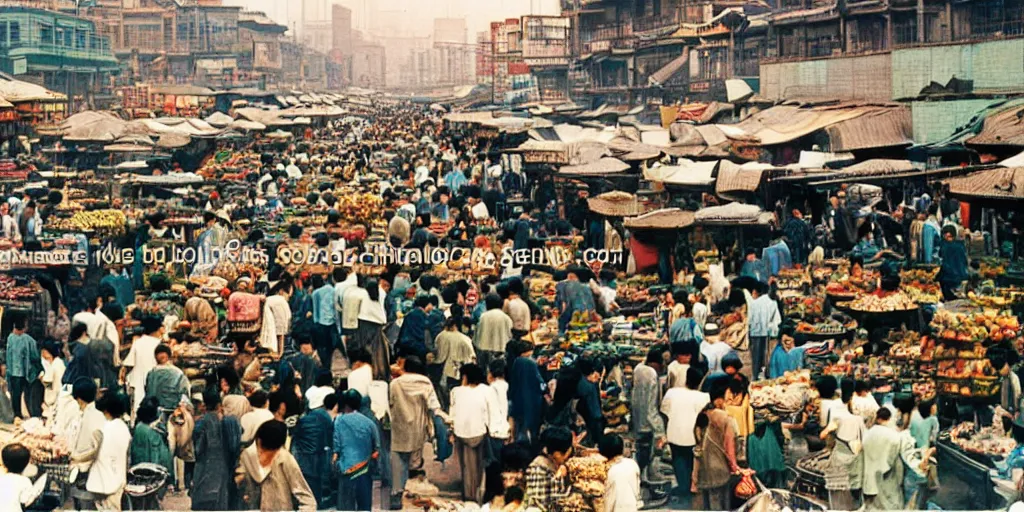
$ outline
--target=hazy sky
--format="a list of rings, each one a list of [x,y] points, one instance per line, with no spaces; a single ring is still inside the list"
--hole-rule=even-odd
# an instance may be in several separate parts
[[[337,3],[352,8],[355,28],[360,30],[368,26],[372,31],[374,18],[378,23],[377,27],[386,32],[400,31],[419,36],[428,35],[432,29],[432,19],[442,17],[466,17],[469,25],[469,39],[474,41],[476,32],[488,29],[490,21],[530,14],[559,14],[559,0],[306,0],[307,20],[329,20],[330,4]],[[301,20],[302,0],[225,0],[224,4],[242,6],[248,9],[264,11],[276,21],[292,27]],[[370,19],[365,17],[368,10]]]

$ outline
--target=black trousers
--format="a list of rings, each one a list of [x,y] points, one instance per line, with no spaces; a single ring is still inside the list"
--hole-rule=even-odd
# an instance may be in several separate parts
[[[11,386],[12,404],[15,416],[25,418],[30,417],[41,417],[44,388],[41,382],[37,378],[30,383],[26,377],[11,377]],[[23,395],[27,410],[27,416],[22,414],[22,399]]]

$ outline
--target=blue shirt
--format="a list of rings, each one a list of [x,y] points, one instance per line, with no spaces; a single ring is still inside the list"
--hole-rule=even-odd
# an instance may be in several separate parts
[[[927,220],[922,228],[921,258],[920,261],[926,264],[930,264],[934,263],[938,256],[938,246],[941,239],[941,228],[935,220],[932,218]]]
[[[781,322],[781,316],[776,302],[772,300],[770,296],[766,295],[762,295],[749,304],[748,319],[749,317],[749,335],[753,337],[769,337],[778,335]]]
[[[27,334],[16,334],[12,332],[9,336],[7,342],[7,367],[8,375],[12,377],[23,377],[32,381],[43,371],[40,356],[40,350],[34,338]]]
[[[669,339],[670,343],[695,341],[699,343],[703,341],[703,337],[701,328],[693,318],[688,317],[684,317],[677,320],[670,326],[669,333]]]
[[[787,352],[781,344],[776,346],[771,356],[768,371],[768,378],[771,379],[782,377],[786,372],[799,370],[803,368],[803,359],[806,347],[794,347]]]
[[[444,178],[445,183],[448,187],[452,195],[457,195],[461,188],[469,182],[461,170],[454,170],[446,174]]]
[[[938,419],[933,414],[927,418],[923,418],[918,411],[914,411],[911,417],[909,429],[911,435],[915,441],[916,448],[929,448],[934,440],[938,437],[939,426]]]
[[[359,412],[353,412],[339,415],[334,421],[333,448],[334,452],[338,457],[337,467],[342,474],[346,474],[350,470],[361,464],[366,463],[372,458],[373,453],[379,451],[380,441],[379,434],[376,424],[371,420]]]
[[[753,261],[745,261],[741,270],[741,276],[751,277],[762,283],[767,283],[769,276],[768,269],[763,260],[756,259]]]
[[[333,286],[325,283],[323,286],[314,291],[312,295],[313,311],[313,319],[316,324],[327,326],[336,324],[336,316],[337,314],[334,301],[335,291]]]

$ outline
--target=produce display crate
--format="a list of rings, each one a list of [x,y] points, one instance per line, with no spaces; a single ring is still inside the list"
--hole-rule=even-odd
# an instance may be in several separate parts
[[[62,505],[68,500],[74,482],[70,481],[71,473],[71,464],[45,464],[41,463],[37,465],[41,473],[45,473],[48,475],[47,486],[44,493],[56,496]]]

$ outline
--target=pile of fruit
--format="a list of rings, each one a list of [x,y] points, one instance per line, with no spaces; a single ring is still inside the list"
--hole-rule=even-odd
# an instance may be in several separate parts
[[[934,304],[940,302],[942,298],[941,289],[936,280],[939,268],[937,267],[933,269],[915,269],[903,271],[900,273],[902,285],[902,290],[910,296],[913,300],[919,304]]]
[[[857,325],[856,321],[851,321],[848,325],[833,319],[830,320],[816,324],[812,324],[805,322],[800,322],[797,326],[797,332],[807,334],[843,334],[852,329],[856,329]]]
[[[56,230],[84,232],[85,231],[95,231],[110,235],[120,235],[124,233],[127,219],[123,211],[115,209],[102,209],[104,210],[80,211],[76,213],[69,219],[55,219],[50,227]]]
[[[998,312],[994,309],[988,309],[983,312],[974,314],[956,313],[946,310],[937,311],[931,323],[932,328],[940,339],[947,341],[966,342],[978,342],[989,340],[996,342],[1015,339],[1020,334],[1020,326],[1018,318],[1009,311]]]
[[[763,384],[752,384],[750,388],[751,406],[757,409],[768,409],[781,414],[789,414],[797,412],[801,409],[809,395],[809,372],[787,372],[785,377]],[[790,381],[799,378],[805,379],[794,382]]]
[[[39,291],[32,286],[19,286],[13,278],[7,275],[0,274],[0,299],[15,301],[24,301],[33,299]]]
[[[938,362],[936,376],[942,378],[963,380],[968,379],[992,377],[996,377],[997,373],[990,363],[987,359],[970,360],[964,359],[956,359],[952,360],[946,360]]]
[[[862,289],[855,286],[848,280],[831,281],[825,288],[826,292],[829,295],[839,297],[855,297],[864,291]]]
[[[340,214],[342,219],[354,224],[368,224],[373,220],[379,218],[383,209],[383,200],[379,195],[367,193],[357,193],[355,194],[343,194],[337,195],[338,201],[334,207]]]
[[[986,358],[987,349],[980,343],[975,343],[973,348],[963,349],[957,348],[964,346],[961,344],[956,344],[949,346],[941,344],[934,348],[933,357],[936,360],[960,359],[969,360]]]
[[[982,279],[995,279],[1006,274],[1007,261],[999,258],[985,258],[981,260],[978,272]]]
[[[824,299],[820,297],[808,297],[800,296],[795,297],[791,300],[785,300],[786,304],[786,312],[787,316],[805,319],[819,318],[823,315],[824,305]]]
[[[1000,308],[1024,302],[1024,290],[1016,287],[1000,288],[995,290],[995,294],[987,295],[979,295],[972,291],[968,292],[968,297],[974,304],[985,307],[993,307]]]
[[[851,310],[862,312],[872,312],[877,313],[901,311],[908,311],[917,309],[917,304],[908,296],[901,292],[896,292],[883,297],[879,297],[875,295],[866,295],[859,297],[848,304]]]
[[[978,454],[992,456],[1006,456],[1017,447],[1016,441],[1003,435],[993,427],[984,427],[976,432],[974,422],[962,422],[952,427],[949,432],[950,440],[960,448],[965,451]]]
[[[26,432],[22,432],[14,437],[13,443],[19,443],[29,449],[32,462],[38,464],[48,464],[65,462],[69,454],[66,444],[62,439],[54,437],[49,431],[45,429],[37,433],[30,434]]]

